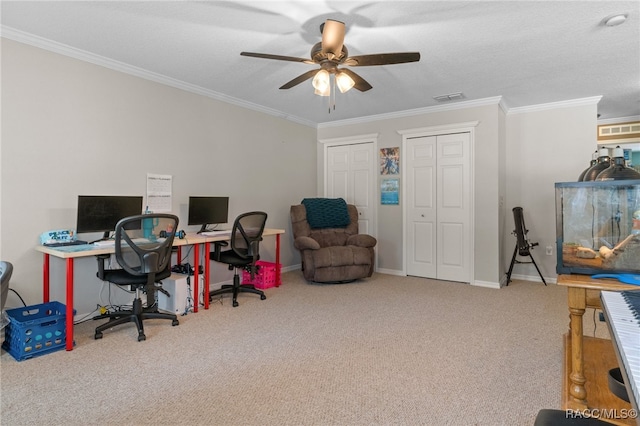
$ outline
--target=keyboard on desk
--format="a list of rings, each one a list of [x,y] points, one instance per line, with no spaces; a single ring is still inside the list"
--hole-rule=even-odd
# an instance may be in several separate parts
[[[47,243],[43,244],[44,246],[49,247],[63,247],[68,246],[85,245],[89,243],[87,241],[79,240],[72,240],[74,241],[57,242],[51,243]]]
[[[93,245],[99,247],[114,247],[115,245],[115,240],[111,239],[107,240],[102,240],[93,242]],[[144,238],[134,238],[132,240],[134,244],[139,244],[148,243],[152,242],[148,239]]]
[[[219,230],[215,231],[205,231],[201,233],[201,235],[206,236],[214,237],[215,236],[228,236],[231,234],[231,230]]]

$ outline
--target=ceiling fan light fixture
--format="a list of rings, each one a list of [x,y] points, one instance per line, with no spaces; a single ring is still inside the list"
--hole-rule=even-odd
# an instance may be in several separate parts
[[[314,94],[321,96],[330,96],[330,87],[328,84],[324,90],[314,89]]]
[[[317,92],[323,93],[328,91],[330,86],[330,76],[327,70],[321,69],[323,70],[318,71],[314,77],[312,81],[312,85]]]
[[[341,71],[336,74],[336,83],[341,93],[344,93],[351,89],[355,84],[355,81],[346,73]]]

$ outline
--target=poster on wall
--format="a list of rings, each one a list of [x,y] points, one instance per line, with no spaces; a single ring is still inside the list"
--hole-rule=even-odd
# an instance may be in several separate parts
[[[399,179],[383,179],[381,182],[381,205],[399,205]]]
[[[395,175],[399,174],[399,147],[395,147],[391,148],[380,148],[380,175]]]

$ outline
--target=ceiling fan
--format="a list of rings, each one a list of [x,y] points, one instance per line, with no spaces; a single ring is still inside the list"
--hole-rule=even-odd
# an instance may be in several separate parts
[[[329,96],[331,87],[330,76],[334,74],[334,80],[339,89],[343,93],[349,90],[353,87],[362,92],[369,90],[373,87],[360,76],[349,69],[338,67],[344,65],[352,67],[359,66],[373,66],[416,62],[420,60],[420,52],[402,52],[348,56],[348,48],[344,45],[345,29],[345,23],[328,18],[320,27],[322,41],[317,43],[311,48],[310,59],[286,56],[249,52],[241,52],[242,56],[297,62],[320,65],[319,69],[308,71],[281,86],[280,89],[289,89],[313,77],[313,84],[316,94],[323,96]]]

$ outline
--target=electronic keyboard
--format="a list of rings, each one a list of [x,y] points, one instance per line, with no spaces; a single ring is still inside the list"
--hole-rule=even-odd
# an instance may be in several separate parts
[[[620,367],[630,401],[637,411],[640,398],[640,291],[624,291],[620,292],[602,291],[601,295],[602,305],[607,317],[607,323],[611,332],[613,342],[618,356]]]

